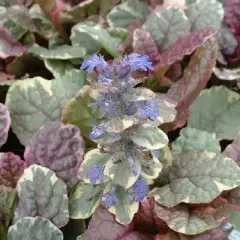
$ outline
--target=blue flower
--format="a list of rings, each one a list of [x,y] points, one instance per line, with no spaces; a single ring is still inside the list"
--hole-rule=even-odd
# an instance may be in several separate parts
[[[149,191],[149,187],[146,182],[145,180],[141,179],[139,180],[137,180],[133,186],[133,189],[135,193],[135,199],[138,203],[139,202],[143,201],[146,196],[147,196]]]
[[[134,54],[126,55],[122,60],[122,66],[131,66],[131,71],[133,72],[139,70],[147,71],[148,69],[153,70],[153,67],[152,62],[149,61],[149,57],[147,55],[143,55],[143,56],[137,53],[132,53]]]
[[[145,119],[149,117],[150,118],[153,120],[157,120],[157,119],[160,115],[158,105],[156,99],[154,99],[150,101],[141,101],[136,103],[137,106],[140,110],[142,118]]]
[[[104,165],[98,164],[92,164],[91,167],[90,172],[89,170],[86,174],[86,177],[89,178],[92,184],[96,184],[97,180],[99,179],[101,184],[105,183],[104,182]]]
[[[93,140],[97,140],[104,132],[105,134],[106,128],[105,126],[93,126],[92,132],[90,133],[89,138]]]
[[[106,199],[103,201],[103,205],[107,206],[105,207],[110,207],[114,205],[116,205],[120,203],[116,196],[116,187],[113,187],[111,191],[106,193],[102,194],[102,197]]]
[[[90,72],[94,70],[95,67],[96,69],[96,67],[100,70],[101,70],[108,67],[108,63],[104,60],[103,56],[95,54],[93,56],[89,58],[84,60],[82,64],[80,69],[82,70],[86,69],[86,71]]]
[[[128,152],[125,154],[130,166],[132,174],[135,176],[139,175],[138,174],[135,163],[134,162],[133,158],[131,153]]]

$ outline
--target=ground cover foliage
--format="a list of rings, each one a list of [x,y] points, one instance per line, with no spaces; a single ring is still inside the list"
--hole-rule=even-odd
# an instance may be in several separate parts
[[[233,228],[240,230],[240,70],[240,4],[238,0],[60,0],[1,0],[0,5],[0,160],[0,239],[21,240],[35,239],[40,240],[206,240],[225,240],[228,234],[227,222],[231,223]]]

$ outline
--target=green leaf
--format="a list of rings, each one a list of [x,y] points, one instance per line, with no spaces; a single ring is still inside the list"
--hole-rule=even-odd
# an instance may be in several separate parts
[[[44,59],[44,63],[47,69],[52,73],[55,78],[60,78],[65,75],[70,71],[74,69],[73,65],[68,61],[66,61],[55,59]]]
[[[233,225],[236,230],[240,231],[240,212],[236,210],[232,209],[230,211],[230,221]]]
[[[30,138],[38,129],[41,126],[48,122],[60,120],[61,116],[61,112],[68,100],[72,98],[75,94],[85,83],[85,72],[77,70],[73,70],[61,78],[51,81],[38,77],[17,81],[9,88],[6,99],[6,104],[8,107],[12,121],[12,129],[23,145],[27,145]]]
[[[62,180],[58,178],[54,172],[47,168],[35,164],[25,169],[24,173],[17,183],[18,201],[17,206],[15,210],[14,223],[21,219],[25,217],[32,217],[41,216],[48,219],[53,222],[56,226],[61,227],[65,226],[68,222],[69,218],[68,203],[67,189],[66,185]]]
[[[186,14],[190,21],[192,25],[192,31],[206,27],[209,27],[220,28],[223,19],[224,13],[223,5],[222,4],[215,0],[201,0],[188,5],[187,9],[185,10]]]
[[[120,133],[129,128],[135,124],[139,122],[139,119],[135,119],[131,117],[126,116],[125,115],[123,119],[115,118],[111,118],[113,119],[109,120],[106,126],[108,132],[113,133]]]
[[[140,175],[141,171],[141,156],[134,154],[132,157],[133,163],[133,167],[137,174],[133,174],[133,170],[131,169],[130,164],[128,160],[125,156],[125,153],[119,153],[118,155],[117,153],[117,158],[120,162],[121,163],[115,162],[116,161],[110,159],[107,163],[104,170],[104,175],[108,176],[112,179],[115,184],[121,186],[126,189],[130,188],[137,180]]]
[[[42,217],[24,217],[9,228],[8,235],[8,240],[33,240],[31,239],[40,240],[63,240],[63,235],[61,231],[53,224],[47,219],[46,219]]]
[[[234,161],[221,155],[216,155],[216,153],[204,152],[198,152],[193,150],[189,150],[183,152],[175,157],[169,176],[169,184],[162,187],[154,189],[150,194],[150,196],[154,196],[155,200],[159,203],[167,207],[173,207],[182,202],[189,203],[209,203],[218,196],[225,190],[230,190],[239,186],[240,184],[240,169]]]
[[[2,0],[0,4],[0,6],[7,7],[11,6],[10,5],[10,4],[9,0]]]
[[[6,17],[7,10],[4,6],[3,8],[0,4],[0,21],[4,21]]]
[[[216,86],[209,89],[204,90],[201,94],[191,106],[191,114],[190,118],[188,122],[188,126],[194,128],[212,133],[216,133],[217,139],[227,139],[231,140],[237,137],[237,134],[240,130],[239,120],[240,118],[240,110],[239,112],[240,104],[240,96],[238,93],[234,92],[223,86]]]
[[[113,27],[128,28],[134,20],[139,19],[146,19],[147,15],[148,15],[149,11],[148,5],[144,2],[143,2],[136,0],[128,0],[114,7],[111,11],[107,16],[107,19],[111,27]]]
[[[151,126],[150,124],[145,124],[137,128],[133,135],[130,136],[131,140],[136,144],[141,147],[151,150],[159,149],[162,148],[167,145],[169,140],[168,139],[167,135],[161,130],[159,128]]]
[[[140,101],[153,99],[156,96],[154,92],[149,89],[141,87],[137,87],[139,88],[131,88],[127,89],[127,91],[123,93],[123,99],[126,101]]]
[[[88,240],[86,238],[86,236],[87,238],[86,233],[83,234],[79,236],[78,236],[76,240]]]
[[[93,214],[95,210],[99,205],[101,201],[100,194],[102,193],[103,187],[102,185],[97,185],[85,184],[84,182],[80,181],[75,185],[75,186],[69,197],[69,206],[70,218],[75,219],[84,219],[88,218]]]
[[[92,164],[96,164],[105,165],[108,160],[109,160],[110,156],[109,154],[105,153],[101,153],[99,149],[93,149],[86,153],[84,157],[83,163],[82,163],[78,173],[78,178],[82,180],[86,183],[90,183],[90,181],[87,177],[86,179],[86,173],[91,170],[90,169],[92,165]],[[104,182],[106,182],[110,179],[109,178],[105,176],[104,178]],[[100,183],[98,179],[97,184]]]
[[[37,4],[35,4],[30,8],[29,13],[34,21],[39,30],[38,31],[39,34],[46,39],[48,39],[50,40],[55,38],[58,34],[58,33],[47,16],[42,10],[40,6]]]
[[[150,32],[153,38],[161,49],[163,51],[167,50],[172,44],[176,42],[179,37],[190,32],[190,23],[185,14],[182,10],[176,7],[167,7],[163,6],[157,11],[152,13],[147,19],[147,20],[143,26],[144,30]]]
[[[12,217],[15,205],[16,199],[17,199],[17,195],[16,190],[12,189],[13,188],[6,187],[2,185],[0,187],[0,214],[7,218]]]
[[[116,191],[116,196],[120,203],[116,205],[109,208],[109,212],[110,212],[116,216],[116,221],[118,221],[120,223],[125,225],[130,223],[131,222],[133,218],[135,213],[138,211],[139,203],[137,202],[133,202],[129,200],[129,197],[126,193],[124,189],[125,188],[118,187]]]
[[[148,165],[150,166],[146,166],[142,165],[141,172],[141,176],[142,176],[146,179],[153,179],[157,178],[162,169],[163,165],[162,164],[157,158],[153,157],[153,162]]]
[[[210,207],[204,207],[206,208],[192,210],[185,206],[178,206],[174,208],[164,208],[157,204],[155,206],[155,211],[158,217],[167,223],[168,226],[173,230],[180,233],[188,235],[194,235],[199,234],[212,229],[219,227],[224,219],[223,212],[221,215],[221,210],[216,210]]]
[[[18,25],[10,19],[8,20],[4,23],[4,27],[8,29],[14,37],[15,39],[20,40],[24,35],[25,34],[27,33],[27,30],[22,27],[19,25]]]
[[[118,38],[112,37],[106,30],[102,28],[98,25],[95,25],[79,23],[72,28],[71,40],[73,45],[76,46],[81,46],[81,47],[86,49],[88,55],[89,54],[90,55],[99,51],[103,48],[110,54],[114,57],[116,57],[120,56],[120,53],[118,49],[122,40]]]
[[[36,55],[44,59],[52,59],[63,60],[79,58],[85,58],[83,57],[87,54],[86,53],[85,49],[79,46],[75,46],[65,45],[60,46],[53,49],[47,49],[36,44],[33,45],[33,46],[28,49],[28,52]]]
[[[114,28],[108,28],[107,30],[110,35],[114,37],[119,38],[123,40],[127,40],[127,39],[129,35],[129,31],[127,29],[123,28],[116,28],[112,27]]]
[[[199,151],[203,151],[205,150],[209,152],[221,153],[221,148],[219,142],[216,138],[216,134],[214,133],[210,133],[196,129],[188,127],[182,129],[180,133],[180,137],[176,138],[178,139],[172,143],[172,152],[174,155],[179,154],[185,150],[189,150],[191,149]]]
[[[67,104],[63,110],[62,117],[62,121],[65,123],[70,123],[79,127],[83,136],[88,137],[92,130],[92,126],[94,125],[98,125],[100,121],[96,119],[102,116],[102,114],[98,108],[92,108],[87,105],[95,100],[91,98],[88,93],[88,88],[87,86],[83,88],[82,88],[80,93],[77,97],[70,100]]]
[[[8,7],[7,14],[8,18],[12,20],[15,24],[20,26],[25,29],[32,32],[38,32],[38,30],[36,26],[31,18],[31,14],[30,16],[28,9],[25,6],[21,5],[14,5],[9,8]]]

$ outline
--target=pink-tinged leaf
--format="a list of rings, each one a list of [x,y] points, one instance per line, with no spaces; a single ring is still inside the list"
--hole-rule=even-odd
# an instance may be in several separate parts
[[[169,233],[164,236],[159,235],[159,238],[156,237],[155,240],[224,240],[225,238],[225,234],[221,227],[216,229],[212,230],[205,233],[199,234],[195,236],[189,236],[181,234],[179,234],[172,232]]]
[[[213,37],[212,39],[210,39],[203,45],[199,48],[197,50],[192,57],[188,66],[185,70],[183,77],[170,88],[167,94],[174,100],[178,103],[176,108],[178,112],[177,116],[175,120],[168,129],[172,129],[172,130],[176,129],[178,125],[184,125],[185,120],[183,119],[188,115],[189,107],[197,97],[201,91],[206,85],[208,81],[211,76],[213,69],[216,63],[217,49],[217,45],[216,41]],[[180,120],[181,124],[178,124]]]
[[[129,27],[129,37],[120,45],[119,50],[122,52],[130,52],[134,49],[132,49],[133,41],[133,37],[135,29],[141,28],[144,23],[144,20],[142,19],[137,19],[133,21]]]
[[[147,235],[136,231],[134,231],[134,227],[133,223],[131,223],[126,225],[122,225],[115,221],[115,218],[106,208],[102,207],[98,207],[98,208],[94,214],[89,224],[88,229],[86,235],[86,239],[89,240],[95,240],[99,239],[110,240],[152,240],[155,238],[151,235]]]
[[[225,20],[231,27],[238,26],[240,25],[240,1],[238,0],[224,0],[225,19]]]
[[[197,48],[202,45],[210,38],[216,34],[217,30],[213,28],[209,27],[208,27],[198,30],[197,30],[191,33],[181,37],[165,52],[159,56],[159,63],[156,67],[156,68],[160,68],[166,65],[170,65],[178,61],[182,60],[185,55],[189,55],[193,53],[196,49]]]
[[[234,140],[232,144],[228,145],[226,149],[224,150],[223,155],[232,159],[237,163],[240,168],[240,138],[235,140]]]
[[[119,239],[115,239],[118,240],[154,240],[154,236],[152,235],[145,234],[140,232],[134,232],[136,231],[132,232],[125,236]]]
[[[164,6],[170,6],[170,7],[172,6],[180,8],[184,10],[186,4],[186,0],[164,0]]]
[[[19,179],[22,175],[24,170],[26,167],[26,163],[20,159],[20,157],[10,152],[6,153],[1,153],[0,158],[0,185],[5,185],[3,186],[9,187],[14,189]]]
[[[8,109],[4,104],[0,103],[0,146],[1,146],[7,141],[8,133],[10,127],[11,121],[10,115]]]
[[[157,46],[152,37],[150,33],[142,29],[136,29],[133,34],[133,49],[134,51],[143,55],[148,55],[153,63],[153,64],[157,63],[159,55],[158,47]]]
[[[141,230],[145,232],[153,232],[157,230],[163,232],[164,232],[168,229],[167,224],[158,217],[154,209],[155,207],[155,200],[152,198],[149,199],[146,199],[142,202],[141,202],[138,213],[137,214],[136,213],[133,221],[135,225],[135,229],[137,229]]]
[[[4,58],[3,59],[7,58],[11,56],[19,56],[26,50],[24,46],[15,40],[11,33],[5,28],[1,25],[0,26],[0,58]]]
[[[55,172],[57,176],[63,180],[67,185],[70,189],[77,181],[77,172],[83,160],[84,148],[84,143],[83,139],[80,134],[80,130],[76,126],[69,124],[64,125],[59,122],[54,122],[41,127],[38,131],[33,137],[30,142],[30,144],[26,147],[24,155],[25,160],[28,166],[35,164],[37,164],[48,168]]]
[[[198,235],[198,236],[192,238],[192,240],[224,240],[225,238],[225,234],[222,228],[218,228],[216,229],[215,229],[206,233]]]
[[[179,205],[175,207],[171,208],[166,208],[156,203],[155,209],[157,216],[166,222],[169,227],[174,231],[183,234],[188,235],[192,235],[201,234],[205,232],[216,228],[220,226],[228,217],[228,208],[223,205],[223,206],[216,204],[202,206],[196,207],[190,207],[186,205]]]
[[[68,223],[69,219],[69,214],[68,205],[69,201],[67,193],[67,189],[66,185],[62,180],[58,178],[54,172],[47,168],[35,164],[25,169],[23,174],[19,180],[17,184],[18,202],[14,214],[14,218],[13,222],[15,223],[19,220],[25,217],[33,217],[40,216],[50,220],[57,226],[60,228],[64,226]]]

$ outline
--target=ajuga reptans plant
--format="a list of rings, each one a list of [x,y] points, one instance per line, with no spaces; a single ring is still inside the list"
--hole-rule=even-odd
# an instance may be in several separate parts
[[[93,185],[94,190],[85,195],[87,199],[91,200],[95,197],[99,198],[102,204],[110,209],[111,212],[115,212],[120,222],[129,222],[132,217],[127,217],[127,219],[122,219],[118,209],[124,206],[138,208],[138,203],[144,200],[147,195],[149,190],[148,181],[157,177],[162,168],[160,161],[157,158],[159,150],[168,144],[168,138],[166,134],[158,128],[161,113],[159,104],[159,100],[155,93],[148,89],[142,87],[134,88],[144,79],[134,79],[131,74],[136,71],[147,71],[152,69],[152,63],[148,60],[148,56],[135,53],[119,59],[115,59],[111,64],[107,63],[101,55],[94,55],[82,63],[81,70],[85,69],[89,72],[95,70],[98,74],[96,83],[89,88],[89,94],[95,101],[89,104],[89,107],[101,109],[102,114],[99,119],[100,124],[93,127],[89,137],[98,144],[98,148],[90,151],[86,154],[82,165],[79,171],[79,178],[89,184]]]

